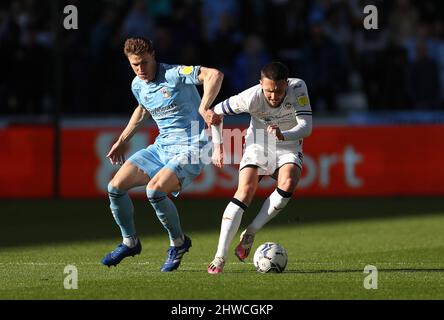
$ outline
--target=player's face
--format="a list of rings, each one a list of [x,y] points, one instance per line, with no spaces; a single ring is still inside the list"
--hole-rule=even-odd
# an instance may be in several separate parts
[[[153,80],[155,76],[156,70],[156,61],[154,56],[154,52],[150,54],[148,53],[141,55],[128,55],[128,59],[136,75],[142,80],[147,82]]]
[[[286,94],[287,87],[288,85],[286,80],[275,81],[265,77],[260,80],[261,87],[262,85],[262,90],[266,99],[266,100],[271,107],[275,108],[279,107],[283,100]]]

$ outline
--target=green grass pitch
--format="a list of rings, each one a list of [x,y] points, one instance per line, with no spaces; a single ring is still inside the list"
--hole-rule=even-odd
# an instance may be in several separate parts
[[[123,260],[117,267],[107,268],[100,264],[100,259],[120,241],[119,232],[108,209],[107,200],[33,201],[0,201],[2,220],[0,227],[0,299],[104,299],[215,300],[272,299],[285,300],[308,299],[444,299],[444,203],[441,198],[395,199],[293,199],[285,210],[257,234],[254,248],[266,241],[278,242],[288,250],[289,262],[283,274],[259,274],[254,269],[251,258],[245,263],[240,263],[232,253],[241,229],[232,244],[224,273],[219,275],[207,275],[206,267],[213,257],[217,245],[221,215],[227,200],[175,200],[181,215],[183,229],[193,239],[193,246],[185,256],[179,270],[171,273],[160,273],[159,269],[165,258],[168,244],[166,233],[157,220],[151,207],[143,200],[135,201],[136,223],[144,247],[141,255]],[[64,267],[72,264],[78,269],[78,290],[64,289]],[[366,265],[374,265],[378,271],[378,289],[364,289],[364,280],[368,275],[363,272]],[[241,228],[245,227],[260,207],[262,201],[255,201],[243,216]]]

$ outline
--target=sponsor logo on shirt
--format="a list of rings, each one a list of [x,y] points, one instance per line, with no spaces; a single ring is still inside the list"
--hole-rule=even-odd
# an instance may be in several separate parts
[[[265,126],[271,125],[273,122],[272,118],[270,117],[265,117],[261,118],[261,119]]]
[[[168,88],[163,88],[160,90],[164,97],[164,98],[169,99],[167,98],[171,98],[171,93],[166,89]]]
[[[165,106],[157,108],[150,110],[149,111],[153,118],[159,118],[164,117],[177,113],[179,110],[178,106],[174,101],[173,103],[167,106]]]

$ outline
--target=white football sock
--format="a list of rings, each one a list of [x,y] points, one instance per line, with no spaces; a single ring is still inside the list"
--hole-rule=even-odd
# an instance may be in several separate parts
[[[241,221],[243,213],[246,210],[247,206],[238,200],[233,198],[227,206],[224,212],[221,224],[221,228],[217,251],[215,256],[222,258],[226,260],[227,255],[229,247],[233,239],[239,228]]]
[[[130,248],[132,248],[136,246],[138,242],[138,240],[137,236],[133,235],[135,236],[124,237],[123,239],[123,243]]]
[[[247,228],[246,233],[254,234],[260,229],[269,221],[277,215],[287,204],[291,198],[291,193],[289,193],[279,189],[276,189],[265,201],[262,207],[257,215],[251,224]]]

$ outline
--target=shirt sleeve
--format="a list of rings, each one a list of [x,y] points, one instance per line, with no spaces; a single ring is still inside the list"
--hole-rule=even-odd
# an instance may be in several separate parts
[[[199,73],[200,69],[201,66],[190,66],[178,65],[172,70],[174,71],[170,73],[170,75],[173,79],[172,80],[176,83],[180,83],[197,85],[201,84],[201,83],[198,78]]]
[[[294,92],[296,100],[295,109],[295,114],[297,122],[297,125],[290,129],[282,132],[285,140],[297,140],[301,139],[310,135],[312,131],[312,111],[305,82],[301,80],[290,89],[295,91]]]
[[[234,115],[244,113],[249,113],[249,107],[250,103],[248,103],[249,99],[248,100],[248,95],[245,91],[239,94],[231,97],[215,105],[213,110],[216,114],[221,115]]]
[[[294,93],[296,100],[295,108],[296,116],[303,115],[307,115],[312,116],[312,111],[309,98],[308,93],[307,87],[304,81],[301,80],[293,87]]]
[[[140,100],[139,93],[140,95],[140,88],[135,81],[133,81],[131,87],[132,92],[137,101],[139,105],[143,106],[143,105]]]
[[[282,132],[283,135],[285,139],[290,141],[293,140],[298,140],[306,137],[310,135],[312,131],[312,116],[310,115],[298,115],[297,118],[298,124],[294,127],[288,130]]]

